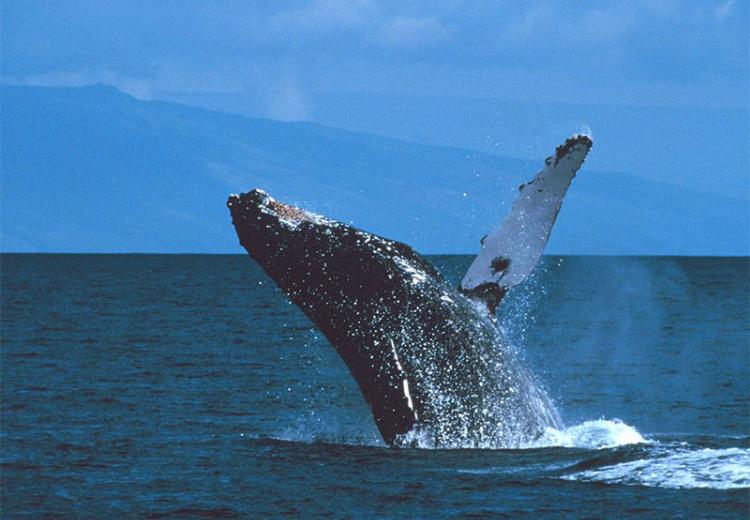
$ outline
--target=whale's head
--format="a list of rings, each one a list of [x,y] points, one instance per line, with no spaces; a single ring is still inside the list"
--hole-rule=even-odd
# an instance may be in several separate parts
[[[255,189],[246,193],[230,196],[227,202],[240,243],[255,261],[292,297],[299,292],[325,292],[331,278],[341,278],[339,286],[346,286],[349,292],[356,291],[360,285],[368,286],[367,290],[391,287],[396,279],[412,280],[418,278],[440,277],[436,270],[407,245],[372,234],[292,205],[279,202],[263,190]]]
[[[301,236],[310,233],[310,226],[334,226],[336,223],[321,216],[294,206],[277,201],[262,189],[255,189],[246,193],[230,195],[227,202],[240,243],[262,267],[268,270],[272,263],[279,263],[285,255],[294,254],[299,245]]]

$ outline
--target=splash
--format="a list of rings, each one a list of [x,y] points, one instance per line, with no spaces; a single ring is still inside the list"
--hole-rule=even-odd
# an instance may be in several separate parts
[[[567,428],[560,428],[548,427],[544,432],[541,437],[531,440],[522,436],[506,436],[495,438],[486,438],[478,441],[476,436],[468,436],[463,439],[457,439],[448,446],[444,444],[437,445],[428,429],[416,429],[401,437],[401,445],[418,448],[427,449],[449,448],[454,449],[535,449],[559,447],[565,448],[604,449],[636,444],[651,444],[655,442],[644,437],[633,427],[619,420],[607,420],[602,419],[583,422],[578,425]]]
[[[619,420],[607,420],[601,419],[584,422],[578,425],[563,429],[548,428],[541,437],[525,445],[526,448],[538,448],[555,447],[578,448],[597,449],[612,448],[625,445],[647,443],[653,442],[643,437],[635,428]]]
[[[518,449],[550,428],[562,428],[562,423],[552,402],[537,379],[519,360],[515,348],[504,341],[497,330],[487,327],[497,336],[483,348],[475,348],[472,359],[465,360],[477,368],[474,379],[469,381],[461,381],[462,386],[459,390],[453,385],[445,383],[445,375],[454,368],[442,366],[439,359],[433,359],[431,351],[427,356],[423,365],[412,366],[412,374],[417,373],[421,382],[420,390],[429,397],[423,403],[423,410],[430,420],[418,423],[407,433],[397,437],[394,444],[403,447],[434,449]],[[406,333],[401,338],[409,338]]]

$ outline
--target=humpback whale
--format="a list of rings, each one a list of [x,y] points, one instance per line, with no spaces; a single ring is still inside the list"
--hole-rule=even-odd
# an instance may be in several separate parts
[[[483,238],[478,254],[458,288],[451,285],[427,260],[408,245],[367,232],[276,200],[260,189],[229,197],[227,203],[240,244],[317,327],[340,355],[357,383],[383,439],[389,446],[427,445],[437,447],[513,447],[539,436],[548,427],[560,427],[560,420],[545,392],[502,336],[493,314],[506,291],[526,278],[539,260],[569,185],[593,144],[588,136],[575,135],[560,145],[533,180],[521,186],[515,203],[498,230]]]

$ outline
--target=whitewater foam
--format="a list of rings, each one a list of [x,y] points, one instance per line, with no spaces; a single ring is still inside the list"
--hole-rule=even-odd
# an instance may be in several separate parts
[[[667,488],[684,489],[706,488],[727,490],[750,487],[750,449],[733,448],[721,449],[682,450],[668,455],[630,461],[567,475],[561,478],[568,480]]]
[[[533,440],[518,441],[514,442],[507,439],[489,439],[486,443],[464,442],[458,438],[451,445],[436,446],[432,437],[429,432],[417,428],[400,437],[400,445],[426,449],[446,448],[451,449],[536,449],[557,447],[570,448],[597,449],[613,448],[633,444],[650,444],[654,442],[644,437],[633,427],[617,419],[611,420],[600,419],[584,422],[578,425],[563,429],[547,428],[541,437]]]
[[[617,419],[611,420],[598,419],[584,422],[578,425],[563,429],[548,428],[541,437],[526,444],[522,448],[539,448],[556,447],[577,448],[598,449],[611,448],[630,444],[651,443],[645,438],[633,427]]]

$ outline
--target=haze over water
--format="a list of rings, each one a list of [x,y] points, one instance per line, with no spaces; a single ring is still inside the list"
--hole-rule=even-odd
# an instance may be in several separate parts
[[[4,517],[39,517],[55,513],[69,516],[232,517],[318,513],[339,516],[429,517],[480,516],[501,513],[517,516],[609,516],[614,511],[634,517],[747,517],[750,481],[748,373],[750,263],[747,258],[547,257],[533,279],[511,292],[501,308],[500,323],[555,401],[566,426],[519,450],[385,449],[353,379],[328,343],[249,258],[242,256],[74,255],[2,255],[2,511]],[[457,281],[471,260],[468,256],[430,257],[446,276]]]

